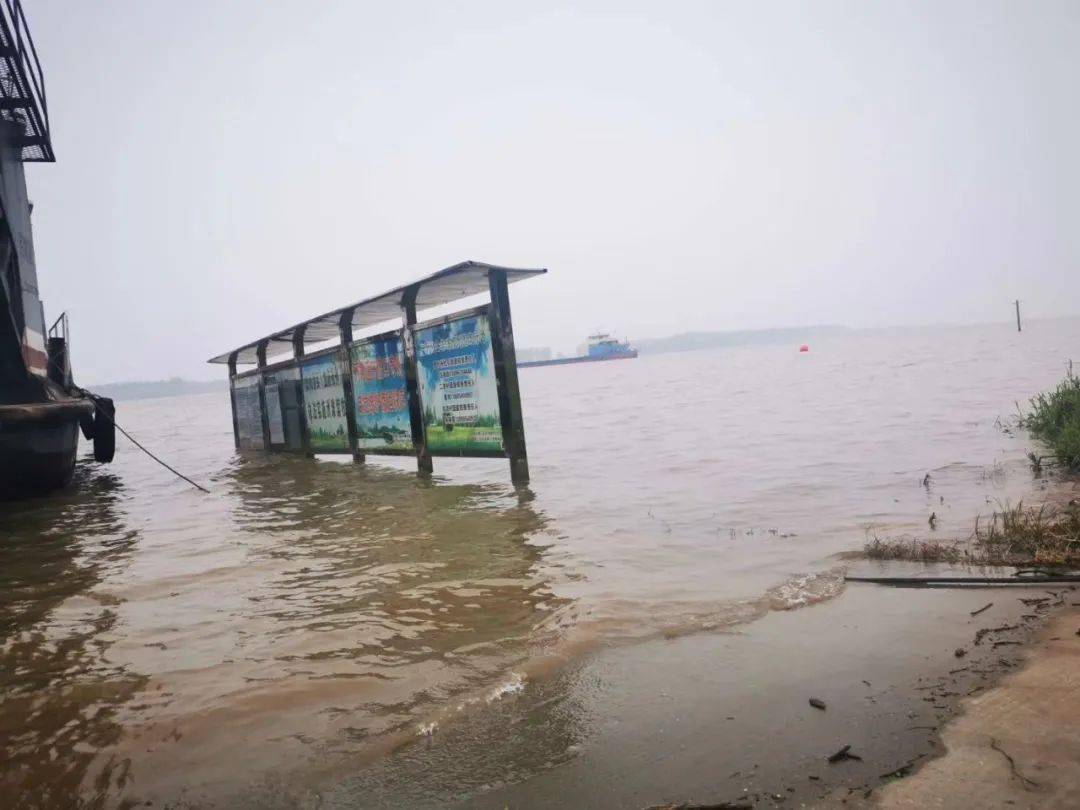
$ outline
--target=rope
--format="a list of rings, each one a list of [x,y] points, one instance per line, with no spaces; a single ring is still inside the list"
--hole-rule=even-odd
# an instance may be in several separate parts
[[[115,427],[137,447],[158,463],[179,477],[206,494],[210,494],[209,490],[200,485],[165,462],[146,448],[106,414],[106,415]]]
[[[96,408],[95,412],[104,415],[112,424],[118,430],[139,449],[159,464],[204,493],[210,494],[210,491],[187,476],[175,469],[144,446],[115,421],[115,419],[102,408]],[[93,400],[97,405],[98,396],[84,389],[73,386],[80,392]]]
[[[119,425],[112,416],[100,408],[96,407],[94,412],[103,414],[112,424],[119,431],[138,448],[155,461],[182,479],[206,494],[210,494],[210,491],[177,470],[151,452]],[[98,400],[103,398],[72,383],[70,387],[79,393],[91,399],[97,407]],[[55,360],[49,356],[47,362],[59,371],[62,376],[66,376],[66,371],[56,364]]]

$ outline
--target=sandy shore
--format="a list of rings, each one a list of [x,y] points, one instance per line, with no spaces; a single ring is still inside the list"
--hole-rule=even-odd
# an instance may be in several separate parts
[[[1067,610],[1052,619],[1027,648],[1025,663],[1020,670],[1004,678],[995,688],[962,701],[962,714],[945,726],[941,737],[947,753],[923,766],[911,777],[896,781],[880,790],[872,806],[884,808],[949,808],[963,806],[985,808],[1080,808],[1080,602],[1074,593]]]

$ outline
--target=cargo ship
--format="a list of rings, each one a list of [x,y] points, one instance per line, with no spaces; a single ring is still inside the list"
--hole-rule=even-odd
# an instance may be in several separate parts
[[[566,358],[559,358],[521,362],[517,363],[518,367],[529,367],[573,364],[587,362],[605,361],[623,359],[632,359],[638,356],[637,350],[632,348],[628,341],[620,341],[605,332],[588,336],[587,353],[583,355]]]
[[[73,475],[80,431],[94,443],[95,458],[102,462],[112,461],[115,439],[112,401],[85,392],[74,383],[71,367],[67,314],[61,314],[47,331],[43,304],[40,298],[31,223],[32,205],[28,198],[24,167],[26,162],[55,162],[50,136],[44,78],[20,0],[5,0],[0,5],[0,497],[45,493],[68,485]]]

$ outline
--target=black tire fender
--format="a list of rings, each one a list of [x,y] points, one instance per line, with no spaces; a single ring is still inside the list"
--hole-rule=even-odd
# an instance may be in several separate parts
[[[115,410],[113,399],[98,397],[94,399],[95,407],[93,430],[93,441],[94,457],[97,462],[108,463],[113,460],[115,452],[115,436],[116,432],[114,420]]]

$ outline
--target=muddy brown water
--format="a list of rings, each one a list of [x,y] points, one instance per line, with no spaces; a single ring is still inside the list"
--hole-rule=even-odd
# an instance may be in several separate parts
[[[998,502],[1041,498],[1056,486],[1052,477],[1034,480],[1024,458],[1031,440],[999,429],[1018,401],[1057,382],[1080,339],[1080,321],[1031,322],[1021,336],[1003,326],[860,333],[820,341],[805,355],[793,347],[756,347],[645,357],[632,361],[524,370],[522,384],[533,482],[513,491],[504,462],[437,459],[434,480],[418,481],[405,460],[350,462],[235,455],[226,394],[119,403],[118,421],[153,449],[212,490],[199,494],[124,443],[113,466],[80,463],[78,488],[50,498],[0,505],[0,788],[14,806],[68,807],[80,801],[113,806],[150,800],[157,806],[412,806],[450,804],[575,807],[574,790],[594,805],[637,806],[654,801],[716,798],[721,789],[787,790],[782,781],[844,734],[791,733],[787,700],[796,700],[801,724],[822,720],[805,703],[804,682],[840,708],[852,700],[842,678],[894,684],[881,703],[904,722],[919,678],[949,666],[950,645],[970,633],[968,610],[996,598],[935,592],[929,599],[842,585],[842,554],[860,548],[867,533],[925,533],[935,511],[938,537],[961,537]],[[837,708],[849,732],[872,724],[868,716]],[[898,742],[867,769],[907,754]],[[1013,620],[1002,602],[985,621]],[[756,763],[769,777],[738,781]]]

